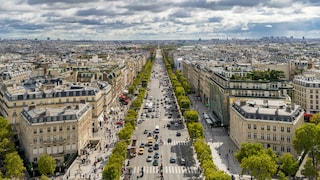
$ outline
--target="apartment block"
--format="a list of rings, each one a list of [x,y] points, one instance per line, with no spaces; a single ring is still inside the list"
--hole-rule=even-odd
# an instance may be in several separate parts
[[[293,81],[292,83],[294,87],[294,102],[301,105],[301,108],[303,108],[307,114],[315,114],[320,112],[319,106],[320,98],[320,79],[316,77],[318,76],[315,74],[306,74],[302,76],[297,76]]]
[[[292,146],[292,141],[295,134],[295,130],[301,126],[304,122],[304,111],[299,105],[293,104],[288,104],[282,100],[268,100],[256,99],[254,100],[237,100],[233,102],[230,108],[230,137],[239,148],[243,142],[259,142],[266,148],[270,148],[278,155],[287,152],[292,154],[297,157],[297,155]]]
[[[57,108],[45,108],[32,105],[28,107],[23,107],[21,112],[18,116],[21,129],[19,136],[22,147],[29,162],[37,163],[38,158],[45,153],[51,155],[57,162],[57,166],[62,165],[65,155],[80,154],[82,150],[92,138],[92,131],[90,126],[87,125],[92,123],[92,108],[89,103],[84,102],[77,104],[71,104]]]

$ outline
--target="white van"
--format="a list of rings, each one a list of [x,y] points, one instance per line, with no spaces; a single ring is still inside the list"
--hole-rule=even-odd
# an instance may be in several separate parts
[[[155,127],[154,133],[159,133],[160,129],[158,125],[156,126]]]

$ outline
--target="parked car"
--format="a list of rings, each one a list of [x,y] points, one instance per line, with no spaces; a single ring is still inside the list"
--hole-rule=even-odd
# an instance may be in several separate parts
[[[172,142],[172,139],[170,138],[168,138],[167,142],[170,143]]]
[[[176,136],[181,136],[181,134],[182,133],[178,132],[177,131]]]
[[[170,163],[176,163],[176,159],[174,157],[170,157]]]

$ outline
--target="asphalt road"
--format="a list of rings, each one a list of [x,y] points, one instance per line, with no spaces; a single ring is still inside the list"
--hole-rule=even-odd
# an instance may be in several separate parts
[[[148,96],[145,100],[144,105],[152,100],[153,106],[150,113],[148,109],[142,109],[139,115],[139,120],[142,119],[135,130],[134,135],[137,139],[137,146],[139,147],[141,143],[147,144],[147,136],[150,131],[159,145],[159,150],[153,150],[153,152],[148,152],[148,146],[145,146],[142,156],[138,154],[139,150],[138,147],[136,157],[130,159],[130,162],[127,168],[131,169],[132,174],[131,179],[144,179],[146,180],[155,179],[176,180],[191,179],[200,175],[196,166],[195,167],[196,162],[193,155],[194,151],[189,140],[189,136],[184,123],[180,122],[179,113],[176,108],[175,99],[172,95],[169,79],[163,62],[160,50],[157,50],[156,58],[148,87]],[[159,153],[158,165],[153,164],[155,152]],[[147,162],[146,160],[148,155],[152,155],[152,162]],[[158,134],[154,132],[156,125],[160,129]],[[171,157],[177,161],[173,163],[170,163]],[[181,159],[185,159],[185,165],[181,164]],[[181,136],[177,136],[177,132],[181,133]],[[147,130],[147,135],[143,132]],[[161,178],[161,173],[162,171],[163,178]],[[166,126],[170,123],[170,127]],[[171,142],[167,141],[171,138]],[[159,138],[155,138],[156,135]]]

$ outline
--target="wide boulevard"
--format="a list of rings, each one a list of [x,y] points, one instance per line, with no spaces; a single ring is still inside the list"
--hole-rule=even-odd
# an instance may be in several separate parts
[[[144,104],[140,111],[137,126],[133,136],[137,138],[137,143],[136,156],[129,159],[130,162],[126,161],[127,168],[132,172],[131,179],[143,179],[147,180],[154,179],[176,180],[181,179],[194,179],[199,176],[198,168],[194,157],[194,153],[185,124],[182,120],[180,112],[179,112],[169,79],[165,68],[160,49],[158,49],[151,76],[148,86],[148,91],[147,96],[144,100]],[[148,146],[148,135],[154,139],[152,146]],[[156,127],[159,127],[159,133],[155,132]],[[155,148],[155,144],[159,144],[159,149]],[[159,157],[154,157],[157,152]],[[148,162],[148,156],[151,156]],[[144,147],[142,150],[139,146]]]

